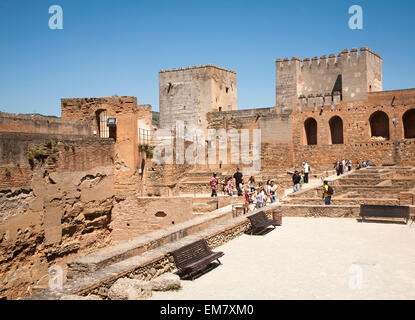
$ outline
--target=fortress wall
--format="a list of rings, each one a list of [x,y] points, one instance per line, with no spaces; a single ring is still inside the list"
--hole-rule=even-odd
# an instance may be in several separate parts
[[[276,108],[258,108],[256,109],[251,109],[223,112],[212,112],[208,114],[208,128],[213,128],[217,130],[224,129],[228,131],[235,128],[240,133],[240,129],[249,129],[251,142],[252,144],[253,129],[261,129],[261,167],[283,167],[291,166],[292,162],[292,122],[289,114],[278,113]],[[230,141],[228,142],[228,160],[232,155],[232,151]]]
[[[306,160],[313,166],[323,168],[331,166],[333,162],[343,158],[350,158],[353,162],[370,160],[377,164],[389,164],[395,162],[402,165],[415,165],[415,161],[411,157],[414,147],[415,139],[404,139],[404,125],[402,119],[405,112],[415,108],[415,90],[398,90],[387,92],[371,93],[367,101],[345,102],[336,107],[320,106],[316,109],[307,107],[293,113],[293,132],[294,162],[298,164]],[[389,139],[372,138],[370,118],[377,111],[383,112],[388,116],[389,134]],[[343,124],[343,144],[332,144],[332,133],[329,122],[335,116],[341,117]],[[317,145],[307,145],[306,132],[304,122],[310,118],[316,119],[317,125]],[[393,108],[390,104],[395,96]],[[396,138],[397,146],[393,143]]]

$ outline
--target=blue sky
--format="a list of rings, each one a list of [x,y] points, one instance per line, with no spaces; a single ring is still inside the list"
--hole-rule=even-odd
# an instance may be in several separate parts
[[[32,0],[28,1],[0,0],[0,111],[15,113],[37,113],[60,116],[60,97],[88,97],[111,96],[115,94],[137,96],[139,103],[152,104],[153,110],[158,111],[158,70],[163,69],[204,64],[214,64],[237,71],[239,108],[268,107],[275,105],[275,59],[294,56],[302,58],[338,53],[345,48],[368,46],[383,57],[384,90],[402,89],[415,87],[415,65],[414,61],[415,43],[413,36],[415,29],[415,1],[360,1],[356,0],[306,1],[273,1],[217,0],[201,1],[160,0],[154,1],[126,0]],[[349,7],[356,4],[363,6],[363,30],[352,30],[348,28]],[[60,5],[63,10],[63,30],[51,30],[48,26],[50,15],[48,11],[51,5]]]

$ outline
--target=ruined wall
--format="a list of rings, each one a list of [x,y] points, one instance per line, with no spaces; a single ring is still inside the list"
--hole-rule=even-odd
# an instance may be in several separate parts
[[[67,98],[61,100],[62,115],[62,119],[81,120],[88,122],[94,129],[96,135],[100,136],[107,128],[109,137],[115,140],[115,173],[114,177],[115,189],[115,193],[122,197],[140,191],[141,178],[139,172],[142,160],[142,156],[139,151],[139,132],[138,127],[140,122],[147,123],[151,123],[151,106],[147,105],[143,105],[137,106],[137,97],[121,96],[114,96],[110,97],[94,98]],[[100,113],[106,111],[108,118],[116,118],[117,123],[116,127],[106,128],[100,128]]]
[[[313,166],[322,168],[332,166],[334,162],[343,158],[351,159],[355,166],[359,162],[369,160],[378,165],[395,163],[403,165],[414,165],[413,155],[415,143],[415,139],[404,139],[404,125],[402,118],[405,112],[415,108],[415,89],[370,93],[366,101],[344,102],[336,107],[325,106],[301,108],[301,112],[293,112],[293,134],[294,156],[296,165],[306,160]],[[384,112],[387,116],[386,126],[389,126],[389,138],[372,137],[370,118],[377,111]],[[342,132],[344,141],[340,144],[333,144],[332,137],[333,132],[330,128],[330,120],[336,116],[340,117],[343,124]],[[307,133],[305,127],[305,120],[314,118],[317,123],[317,145],[307,145]],[[385,124],[373,122],[373,126],[385,126]],[[409,122],[408,126],[415,126]]]
[[[53,134],[59,134],[82,135],[88,136],[93,134],[93,130],[88,123],[80,121],[64,120],[59,118],[36,115],[29,115],[9,114],[0,112],[0,132],[21,132],[30,133]]]
[[[237,109],[237,85],[235,72],[211,65],[184,68],[161,71],[159,73],[160,128],[170,128],[175,125],[176,120],[181,120],[185,122],[185,125],[195,125],[205,129],[207,125],[206,117],[206,113],[220,110],[225,111]]]
[[[44,134],[10,133],[0,133],[0,174],[1,178],[0,189],[0,261],[0,295],[12,299],[28,295],[40,289],[48,283],[48,269],[53,265],[62,266],[65,278],[66,261],[69,257],[88,252],[108,244],[110,240],[108,224],[110,222],[114,196],[113,187],[113,166],[114,144],[112,140],[63,135],[52,136]],[[36,152],[37,156],[31,159],[31,152]]]

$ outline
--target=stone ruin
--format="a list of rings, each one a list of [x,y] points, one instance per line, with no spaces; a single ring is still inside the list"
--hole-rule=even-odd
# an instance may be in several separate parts
[[[382,91],[382,58],[369,48],[343,50],[340,54],[304,59],[295,58],[276,61],[276,105],[269,108],[237,109],[236,72],[211,65],[165,70],[159,72],[160,113],[155,113],[149,104],[138,104],[136,97],[118,96],[95,98],[61,98],[61,118],[34,115],[0,114],[0,270],[0,297],[4,299],[139,299],[148,297],[163,277],[169,282],[174,276],[162,276],[174,272],[175,264],[168,252],[203,237],[214,248],[244,233],[250,226],[246,216],[237,211],[244,199],[222,195],[211,199],[209,181],[214,170],[221,180],[232,175],[239,165],[246,178],[251,175],[238,150],[232,149],[231,135],[225,138],[226,157],[221,158],[218,143],[216,163],[158,163],[154,152],[161,142],[156,138],[161,130],[172,130],[176,121],[183,121],[185,133],[192,125],[206,134],[210,128],[227,133],[248,131],[251,139],[255,128],[261,132],[261,169],[253,174],[257,182],[277,181],[279,203],[266,206],[267,215],[280,210],[284,216],[329,217],[357,217],[360,204],[409,205],[413,214],[415,190],[415,89]],[[312,166],[311,179],[320,180],[333,174],[333,163],[343,158],[350,159],[354,165],[368,159],[377,166],[353,172],[333,181],[336,191],[332,206],[326,207],[321,203],[320,187],[308,188],[294,194],[286,194],[285,189],[292,187],[290,173],[306,161]],[[48,288],[49,278],[62,275],[63,289],[56,291]],[[184,139],[185,148],[192,144],[192,139]],[[173,154],[179,153],[173,144]]]

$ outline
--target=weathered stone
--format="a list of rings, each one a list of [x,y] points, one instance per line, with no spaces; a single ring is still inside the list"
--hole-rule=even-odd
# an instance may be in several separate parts
[[[151,297],[152,293],[152,288],[150,283],[148,282],[135,279],[121,278],[116,281],[111,287],[108,292],[108,298],[111,300],[142,300]]]
[[[181,285],[180,278],[178,275],[171,273],[166,273],[156,278],[151,281],[152,290],[157,291],[163,291],[172,289],[176,289],[180,288]]]

